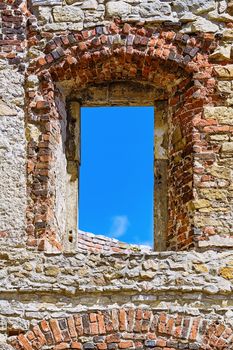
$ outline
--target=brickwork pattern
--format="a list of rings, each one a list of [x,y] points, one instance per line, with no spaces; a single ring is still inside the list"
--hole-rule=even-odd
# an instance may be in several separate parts
[[[20,350],[25,350],[44,349],[48,346],[52,346],[54,350],[73,349],[86,350],[99,349],[97,350],[117,349],[143,349],[168,350],[187,349],[216,350],[231,349],[233,342],[232,327],[216,322],[211,323],[205,319],[198,317],[189,317],[178,314],[175,316],[164,313],[156,314],[152,311],[148,309],[121,308],[120,310],[114,309],[110,311],[102,311],[80,314],[76,314],[67,318],[44,320],[34,327],[24,335],[20,334],[12,343],[15,349]]]
[[[136,245],[124,243],[119,241],[119,240],[100,235],[96,235],[89,233],[81,231],[79,231],[78,236],[79,237],[78,244],[78,248],[80,251],[87,252],[87,251],[97,253],[107,253],[111,252],[116,253],[123,253],[127,254],[135,252],[140,252],[140,253],[152,251],[152,247],[140,245]]]
[[[60,117],[54,103],[55,95],[55,83],[70,80],[75,80],[79,87],[95,82],[100,83],[116,80],[137,80],[160,86],[163,92],[163,98],[174,96],[170,101],[172,117],[170,133],[175,132],[180,128],[182,141],[171,138],[169,151],[175,161],[170,163],[170,175],[175,179],[170,181],[170,188],[171,194],[169,198],[170,208],[169,232],[167,241],[170,249],[185,249],[190,248],[194,245],[193,232],[193,220],[187,203],[193,199],[192,178],[193,156],[192,120],[195,113],[201,113],[204,104],[209,102],[206,97],[210,83],[212,71],[211,65],[208,61],[208,55],[216,48],[218,41],[213,34],[203,34],[193,36],[178,33],[169,28],[157,28],[153,30],[149,30],[143,27],[135,27],[127,23],[121,24],[116,22],[104,27],[102,26],[76,33],[57,35],[45,45],[44,55],[31,62],[29,69],[31,75],[37,75],[40,81],[37,89],[29,89],[29,122],[39,123],[42,134],[39,143],[29,142],[29,175],[36,178],[28,185],[32,200],[28,210],[44,214],[36,215],[38,222],[30,215],[28,230],[30,239],[29,244],[44,249],[44,238],[48,238],[51,245],[61,250],[60,240],[51,224],[52,218],[54,195],[51,195],[52,183],[53,144],[56,140],[56,135],[60,132],[59,121]],[[194,79],[199,79],[202,89],[194,87],[191,78],[191,74]],[[177,183],[177,178],[181,179],[181,183]],[[179,214],[175,212],[179,207]],[[46,188],[50,191],[49,197]],[[180,174],[188,174],[181,177]],[[50,222],[46,219],[50,216]]]
[[[10,64],[14,64],[19,65],[24,61],[25,51],[27,43],[26,32],[26,24],[27,18],[29,14],[25,1],[21,0],[14,1],[2,1],[0,5],[1,16],[2,32],[0,39],[0,58],[6,58]]]

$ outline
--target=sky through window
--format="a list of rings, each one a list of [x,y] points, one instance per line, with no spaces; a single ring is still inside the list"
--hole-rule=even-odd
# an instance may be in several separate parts
[[[153,239],[153,129],[154,111],[153,107],[87,107],[81,109],[81,158],[79,212],[79,228],[84,231],[105,235],[128,243],[152,245]]]

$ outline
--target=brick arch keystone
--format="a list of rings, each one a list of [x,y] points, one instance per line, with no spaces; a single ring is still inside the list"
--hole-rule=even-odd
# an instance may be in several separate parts
[[[109,311],[96,311],[77,314],[64,318],[57,319],[43,320],[25,334],[21,334],[15,339],[9,339],[9,341],[14,348],[18,350],[34,350],[38,349],[43,350],[49,348],[54,350],[73,349],[85,350],[126,349],[145,349],[174,350],[182,349],[213,350],[231,350],[233,343],[233,328],[223,323],[216,322],[212,323],[205,318],[199,317],[188,316],[181,314],[172,315],[165,313],[157,313],[148,309],[134,308],[122,308]]]

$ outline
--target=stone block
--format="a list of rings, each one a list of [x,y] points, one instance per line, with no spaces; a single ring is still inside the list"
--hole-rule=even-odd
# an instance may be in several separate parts
[[[193,201],[193,204],[195,208],[196,209],[205,208],[210,207],[211,204],[209,200],[205,199],[200,199]]]
[[[225,142],[222,144],[222,148],[221,151],[227,153],[233,153],[233,142]]]
[[[111,17],[118,16],[123,17],[128,16],[131,12],[131,5],[130,5],[123,1],[111,1],[106,4],[106,13],[107,17]]]
[[[227,141],[229,140],[229,136],[228,135],[220,134],[212,134],[214,135],[210,135],[209,137],[211,141],[221,142],[222,141]]]
[[[13,116],[17,115],[17,111],[13,108],[9,107],[4,101],[0,100],[0,116]]]
[[[55,277],[59,274],[60,270],[57,266],[49,266],[45,267],[45,274],[46,276]]]
[[[60,0],[31,0],[32,5],[35,6],[50,6],[63,4],[61,3],[64,1]]]
[[[231,45],[224,45],[219,47],[209,56],[212,61],[227,61],[231,60]]]
[[[230,14],[226,13],[220,13],[216,10],[209,12],[208,15],[208,19],[215,22],[232,22],[233,18]]]
[[[233,94],[232,83],[231,81],[223,80],[224,81],[220,80],[222,81],[218,81],[218,90],[223,93],[228,94]]]
[[[208,272],[208,268],[207,265],[200,263],[197,263],[193,264],[193,266],[194,270],[198,273],[206,273]]]
[[[233,39],[233,29],[225,29],[222,34],[223,35],[223,39]]]
[[[232,178],[232,172],[230,168],[226,166],[220,166],[214,165],[208,168],[208,172],[213,176],[217,178],[229,180]]]
[[[198,242],[198,246],[203,248],[210,247],[229,247],[233,248],[233,238],[226,237],[222,237],[219,235],[214,235],[210,237],[208,238],[210,239],[201,241]]]
[[[183,15],[188,12],[199,15],[213,10],[215,9],[215,2],[212,0],[206,0],[208,1],[202,0],[187,0],[183,1],[181,0],[177,0],[179,1],[175,1],[173,5],[173,10],[177,12],[178,14],[182,14]]]
[[[215,72],[218,77],[223,78],[233,78],[233,64],[227,64],[229,65],[221,66],[215,66],[214,69]]]
[[[191,32],[195,33],[196,32],[203,32],[214,33],[218,31],[219,29],[219,27],[215,24],[210,21],[209,21],[206,19],[201,17],[197,17],[199,18],[194,22],[191,25]]]
[[[88,0],[84,1],[81,7],[84,10],[96,10],[98,6],[98,4],[96,0]]]
[[[204,117],[207,119],[216,119],[219,123],[220,124],[229,125],[233,125],[233,108],[222,106],[218,107],[214,107],[210,106],[204,108]]]
[[[233,279],[233,267],[229,267],[225,266],[227,267],[222,267],[219,272],[220,276],[221,276],[226,279]]]
[[[224,200],[226,199],[227,191],[222,189],[204,189],[204,188],[200,190],[200,191],[203,197],[209,200]]]
[[[83,12],[79,7],[73,6],[63,6],[65,7],[59,6],[55,6],[52,11],[53,17],[55,22],[82,22],[84,18],[84,16]]]
[[[139,9],[140,16],[143,18],[153,18],[151,17],[160,18],[166,20],[166,16],[170,16],[172,12],[171,13],[171,8],[169,4],[168,3],[164,3],[157,0],[154,0],[156,1],[146,3],[142,3]]]

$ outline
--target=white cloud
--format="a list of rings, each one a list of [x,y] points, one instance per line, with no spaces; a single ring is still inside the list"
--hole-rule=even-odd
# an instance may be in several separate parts
[[[112,219],[112,224],[110,230],[110,235],[115,238],[118,238],[124,235],[126,232],[128,228],[130,223],[129,222],[128,217],[125,215],[117,215],[119,216],[114,216]]]
[[[139,242],[138,244],[149,248],[152,248],[152,243],[149,241],[141,241],[143,242]]]

